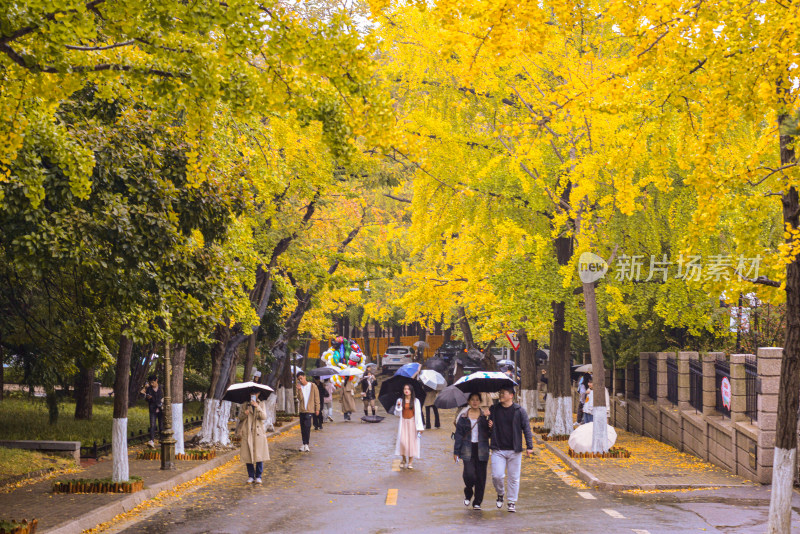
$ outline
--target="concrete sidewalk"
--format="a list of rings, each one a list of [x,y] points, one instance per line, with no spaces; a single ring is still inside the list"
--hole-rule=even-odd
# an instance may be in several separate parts
[[[591,486],[614,491],[687,489],[743,487],[758,485],[753,482],[736,475],[687,453],[683,453],[672,447],[656,440],[615,428],[619,437],[614,447],[623,447],[631,452],[631,457],[626,459],[571,458],[568,454],[569,447],[566,441],[544,441],[538,434],[534,433],[535,439],[572,468],[580,479]]]
[[[163,472],[160,468],[160,461],[134,459],[140,447],[129,451],[130,474],[142,477],[145,484],[145,490],[130,494],[53,494],[51,490],[54,479],[110,478],[112,467],[110,458],[89,466],[75,473],[59,476],[17,488],[6,493],[0,493],[0,509],[5,519],[38,519],[38,531],[50,534],[76,534],[112,519],[119,514],[126,512],[163,491],[175,488],[233,460],[238,454],[238,448],[221,454],[210,461],[176,461],[176,470]],[[297,427],[300,421],[296,421],[267,434],[268,438]]]

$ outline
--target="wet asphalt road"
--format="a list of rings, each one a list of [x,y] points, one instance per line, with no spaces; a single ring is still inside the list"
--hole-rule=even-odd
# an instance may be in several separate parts
[[[451,434],[453,411],[443,412],[442,429],[425,432],[422,441],[422,458],[415,463],[415,471],[400,471],[393,455],[398,420],[392,416],[378,424],[342,421],[341,414],[321,432],[312,431],[311,453],[299,453],[300,437],[297,427],[269,442],[272,459],[265,467],[264,486],[247,486],[244,466],[237,462],[225,468],[204,485],[147,510],[130,521],[112,526],[106,533],[206,533],[275,532],[488,532],[507,531],[573,533],[631,532],[635,533],[714,532],[739,533],[764,532],[768,506],[766,488],[666,493],[632,496],[598,491],[581,485],[553,456],[537,447],[534,458],[524,460],[517,514],[495,509],[495,493],[489,476],[482,512],[464,508],[460,465],[453,464]],[[388,500],[396,489],[396,505],[386,504]],[[800,518],[795,511],[795,522],[800,532]]]

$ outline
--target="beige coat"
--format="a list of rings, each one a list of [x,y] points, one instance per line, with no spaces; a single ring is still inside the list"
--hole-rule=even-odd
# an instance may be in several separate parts
[[[236,431],[237,436],[241,438],[240,447],[241,445],[240,457],[243,463],[254,463],[270,459],[267,440],[263,422],[266,418],[266,414],[260,404],[254,411],[251,406],[250,413],[246,413],[247,407],[245,404],[241,409]]]
[[[354,378],[348,377],[348,379],[344,386],[342,394],[342,399],[341,404],[343,413],[354,412],[356,411],[356,407],[354,395],[355,387],[353,379]]]
[[[309,382],[311,387],[307,406],[304,406],[304,399],[302,391],[296,387],[296,393],[299,409],[299,413],[310,413],[312,414],[319,413],[321,409],[321,404],[318,386],[314,382]]]
[[[434,406],[435,401],[438,396],[438,391],[427,391],[423,407]]]

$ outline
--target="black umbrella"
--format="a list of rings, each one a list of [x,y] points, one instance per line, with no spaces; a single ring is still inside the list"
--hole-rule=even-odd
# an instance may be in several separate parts
[[[466,393],[471,393],[475,392],[480,393],[484,392],[488,393],[495,392],[505,388],[514,388],[517,384],[516,382],[503,373],[495,372],[480,371],[463,377],[455,382],[454,386],[457,387]]]
[[[306,373],[309,375],[314,377],[331,376],[337,375],[339,374],[338,370],[332,367],[324,367],[316,368]]]
[[[258,394],[258,400],[265,400],[274,390],[268,386],[252,382],[245,382],[243,383],[233,384],[227,389],[222,399],[223,400],[239,404],[249,402],[251,394]]]
[[[382,382],[380,389],[378,399],[388,413],[393,414],[397,399],[403,396],[403,388],[405,384],[410,384],[414,391],[416,397],[420,402],[421,406],[424,402],[426,394],[423,384],[415,379],[400,375],[396,375]]]
[[[381,422],[384,418],[383,416],[373,415],[366,415],[361,417],[361,421],[363,422],[372,423],[377,423]]]
[[[438,408],[446,409],[457,408],[466,405],[468,401],[468,395],[460,389],[452,385],[441,391],[434,402],[434,405]]]

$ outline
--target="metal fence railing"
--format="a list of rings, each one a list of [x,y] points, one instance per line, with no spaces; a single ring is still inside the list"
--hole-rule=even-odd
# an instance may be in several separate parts
[[[678,401],[678,369],[676,357],[670,357],[666,359],[667,379],[667,400],[674,405],[677,405]]]
[[[730,363],[723,356],[716,359],[715,367],[716,410],[724,417],[730,417],[731,388],[730,379]]]
[[[749,417],[752,423],[758,421],[758,410],[757,406],[758,392],[758,383],[757,360],[755,355],[747,355],[745,358],[745,380],[746,402],[746,416]]]
[[[648,395],[652,400],[657,400],[657,360],[651,356],[648,360]]]
[[[640,396],[640,366],[638,362],[631,365],[631,374],[632,378],[630,391],[627,392],[627,398],[634,399],[638,400]]]
[[[112,445],[104,439],[100,445],[96,440],[91,446],[81,447],[81,458],[98,459],[111,453],[111,449]],[[137,435],[134,430],[130,432],[131,436],[127,441],[129,445],[145,442],[149,440],[149,429],[147,430],[141,430]],[[198,417],[186,418],[184,424],[184,430],[195,428],[202,425],[202,417]]]
[[[689,359],[690,397],[690,405],[698,412],[702,412],[703,406],[703,380],[702,363],[697,359]]]

